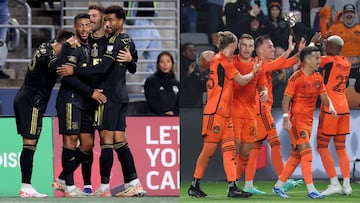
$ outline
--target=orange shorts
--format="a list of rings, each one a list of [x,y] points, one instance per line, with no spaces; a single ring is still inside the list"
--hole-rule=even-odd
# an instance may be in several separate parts
[[[327,136],[344,135],[349,134],[350,132],[350,114],[341,114],[334,118],[331,114],[321,111],[319,117],[318,134],[322,134]]]
[[[240,140],[241,142],[252,143],[256,141],[257,141],[256,135],[257,121],[256,119],[249,119],[233,118],[234,132],[234,139],[236,140]]]
[[[233,126],[231,118],[226,118],[216,114],[212,115],[203,115],[202,134],[204,138],[204,141],[209,142],[213,142],[217,143],[221,141],[222,139],[229,138],[229,136],[232,140],[234,135],[233,132]]]
[[[257,140],[261,140],[265,139],[269,136],[276,135],[278,134],[276,129],[276,125],[275,123],[272,115],[271,112],[264,112],[262,113],[257,115],[257,133],[256,131]]]
[[[292,127],[289,132],[293,148],[295,148],[297,145],[305,143],[310,142],[310,138],[312,130],[312,119],[297,119],[293,117],[290,117],[291,121]]]

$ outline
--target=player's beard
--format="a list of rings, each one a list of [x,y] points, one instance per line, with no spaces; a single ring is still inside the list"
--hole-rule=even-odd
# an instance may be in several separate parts
[[[86,39],[82,37],[78,32],[76,35],[77,39],[79,39],[80,43],[85,44],[87,43],[88,36]]]

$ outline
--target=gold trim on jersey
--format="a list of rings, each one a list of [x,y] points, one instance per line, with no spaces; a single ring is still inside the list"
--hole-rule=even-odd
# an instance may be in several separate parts
[[[99,58],[93,58],[93,64],[92,65],[94,66],[102,62],[100,61],[103,59]]]
[[[37,131],[37,127],[38,119],[39,109],[38,109],[34,107],[33,106],[32,110],[31,126],[30,127],[30,134],[35,135]]]
[[[72,104],[70,103],[66,103],[66,129],[68,130],[72,130]]]
[[[94,120],[94,124],[92,125],[97,126],[101,126],[103,118],[104,106],[104,104],[99,104],[97,110],[95,110]]]
[[[109,40],[109,44],[114,44],[117,36],[119,35],[116,35],[112,36]]]

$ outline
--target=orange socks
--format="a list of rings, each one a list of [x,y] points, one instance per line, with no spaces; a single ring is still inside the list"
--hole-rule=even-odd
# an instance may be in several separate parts
[[[322,162],[324,168],[329,178],[335,177],[336,175],[335,167],[334,165],[334,161],[331,154],[329,149],[328,148],[328,144],[329,142],[331,137],[329,136],[318,135],[317,138],[317,149],[320,155]]]
[[[348,155],[345,148],[345,144],[346,136],[344,135],[338,135],[334,137],[334,142],[335,146],[339,161],[341,171],[343,178],[350,178],[350,163]]]
[[[317,142],[318,144],[317,149],[321,157],[323,165],[327,174],[329,178],[332,178],[337,176],[335,168],[334,160],[333,159],[329,149],[328,148],[328,143],[330,142],[331,136],[318,135]],[[344,135],[338,135],[334,136],[334,142],[338,158],[341,171],[343,178],[350,178],[350,162],[345,147],[345,142],[346,136]]]
[[[277,175],[280,176],[284,166],[281,149],[279,136],[278,135],[274,135],[276,136],[273,136],[267,140],[268,142],[271,146],[271,158],[273,166]]]
[[[279,178],[280,181],[284,182],[288,181],[287,180],[292,174],[300,162],[300,154],[296,152],[292,151],[291,150],[290,156],[284,167],[280,177]]]
[[[239,180],[244,173],[246,169],[248,163],[249,157],[244,157],[240,155],[237,155],[236,176],[237,180]]]
[[[227,181],[230,182],[236,181],[236,169],[235,150],[236,152],[235,144],[233,139],[228,138],[228,139],[223,139],[221,144],[223,159],[223,166],[227,177]]]
[[[311,148],[307,148],[300,151],[301,161],[301,165],[302,173],[304,177],[305,184],[312,184],[313,180],[312,179],[312,152]]]
[[[254,178],[256,172],[257,162],[258,155],[261,149],[262,145],[262,141],[260,142],[256,142],[254,143],[249,155],[248,161],[247,162],[247,166],[245,169],[245,181],[252,181]],[[237,178],[238,179],[240,179],[242,175],[242,166],[239,170],[239,166],[238,165]],[[240,159],[241,158],[237,159],[240,160]],[[242,162],[244,161],[239,161]]]
[[[217,143],[212,143],[204,142],[203,148],[197,160],[194,174],[194,178],[200,179],[203,177],[207,167],[210,159],[214,154],[216,150],[217,146]]]

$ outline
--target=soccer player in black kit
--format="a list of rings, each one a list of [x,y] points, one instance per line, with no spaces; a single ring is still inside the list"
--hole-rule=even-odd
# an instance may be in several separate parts
[[[110,174],[113,162],[113,150],[115,150],[122,167],[125,184],[125,190],[116,194],[119,197],[142,196],[147,193],[142,187],[137,175],[132,154],[128,146],[127,139],[125,135],[126,121],[126,113],[129,100],[128,93],[126,87],[125,75],[127,70],[134,75],[136,68],[137,54],[135,46],[132,40],[127,34],[123,33],[123,26],[125,19],[125,13],[122,7],[118,6],[111,6],[105,9],[105,22],[106,30],[109,35],[109,41],[107,45],[105,53],[100,64],[94,66],[90,69],[74,69],[74,74],[78,75],[97,74],[101,72],[106,73],[106,79],[102,85],[107,101],[104,105],[104,110],[102,123],[101,142],[100,170],[101,178],[101,184],[94,194],[101,197],[107,197],[111,196],[109,183],[110,179]],[[117,54],[124,50],[129,50],[132,56],[132,61],[127,63],[126,60],[117,60]],[[67,68],[63,67],[58,69],[60,75]]]
[[[58,30],[56,38],[53,42],[42,43],[33,55],[32,61],[27,71],[24,82],[17,94],[14,100],[14,109],[18,133],[23,137],[23,147],[20,158],[20,165],[22,177],[22,183],[19,195],[22,197],[47,197],[47,195],[38,192],[31,186],[31,180],[33,165],[33,158],[41,132],[43,115],[45,111],[53,88],[57,80],[56,68],[61,65],[57,56],[60,54],[62,44],[74,34],[63,30]]]
[[[93,154],[91,154],[94,143],[93,137],[94,133],[93,120],[94,106],[95,106],[90,98],[92,98],[99,103],[106,103],[106,97],[100,91],[93,87],[93,80],[91,77],[81,76],[67,76],[62,78],[60,87],[56,103],[56,107],[59,118],[59,130],[63,137],[63,144],[62,159],[63,173],[66,185],[65,190],[65,197],[82,197],[86,195],[78,188],[74,184],[74,179],[73,175],[75,170],[80,164],[90,160]],[[90,33],[91,25],[88,14],[79,14],[75,16],[74,23],[74,29],[76,33],[76,38],[80,43],[80,47],[70,46],[68,44],[64,44],[63,49],[68,49],[67,54],[68,52],[66,64],[82,69],[88,69],[89,53],[87,41]],[[80,144],[78,147],[78,140],[80,140]],[[90,173],[86,175],[90,177]]]
[[[89,52],[88,50],[89,55],[88,66],[92,66],[96,65],[101,62],[101,58],[105,52],[108,39],[105,35],[105,30],[103,18],[105,8],[100,5],[89,5],[88,12],[90,20],[92,27],[92,31],[87,41]],[[81,162],[81,166],[84,183],[84,193],[89,196],[92,192],[91,177],[91,171],[93,160],[93,153],[90,149],[88,155],[82,156],[86,159]],[[103,110],[103,105],[98,103],[94,101],[89,101],[88,109],[94,112],[90,113],[93,115],[93,126],[99,130],[101,122],[102,114],[99,113],[102,108]],[[91,75],[87,75],[88,80],[89,84],[92,88],[99,88],[101,82],[105,79],[103,75],[99,74],[95,74]],[[64,171],[62,171],[57,179],[52,183],[52,187],[56,190],[64,192],[65,190],[65,182]],[[94,138],[94,134],[90,137]]]

